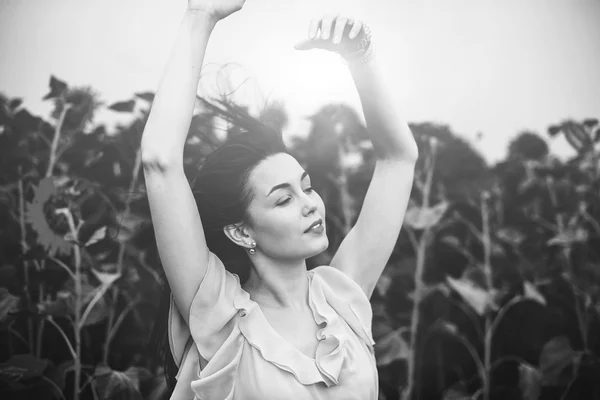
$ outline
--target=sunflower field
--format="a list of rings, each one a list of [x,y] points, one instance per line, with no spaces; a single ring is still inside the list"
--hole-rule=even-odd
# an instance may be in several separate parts
[[[430,123],[410,124],[421,150],[409,207],[395,249],[371,299],[381,400],[600,399],[600,165],[599,158],[600,126],[597,118],[556,120],[543,135],[524,131],[514,136],[504,160],[489,166],[471,145],[453,133],[449,126]],[[158,320],[159,296],[165,281],[156,247],[141,168],[140,141],[154,95],[149,91],[106,105],[90,87],[72,87],[53,76],[44,99],[52,104],[52,113],[46,119],[29,113],[18,99],[0,93],[0,399],[168,399],[169,389],[163,374],[165,352],[153,351],[150,338]],[[312,117],[309,135],[289,138],[289,148],[311,175],[314,187],[326,203],[330,250],[308,261],[311,267],[327,263],[356,219],[374,167],[374,157],[363,126],[355,111],[341,103],[322,107]],[[243,134],[262,124],[283,132],[287,119],[283,104],[271,104],[258,116],[225,97],[210,99],[198,97],[198,110],[192,120],[184,156],[186,174],[191,178],[204,158],[229,135]],[[560,136],[574,149],[574,156],[564,161],[549,152],[548,141]],[[96,117],[101,109],[128,121],[110,129]]]

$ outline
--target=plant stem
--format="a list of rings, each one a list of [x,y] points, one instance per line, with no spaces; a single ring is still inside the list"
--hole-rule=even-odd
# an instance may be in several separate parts
[[[482,209],[482,231],[484,251],[484,272],[486,281],[488,296],[492,296],[493,282],[491,262],[491,246],[489,220],[489,211],[487,202],[489,198],[489,194],[484,192],[481,199]],[[493,323],[489,307],[486,311],[485,324],[484,353],[484,373],[483,392],[484,400],[489,400],[491,389],[491,359],[493,332],[492,327]]]
[[[115,310],[116,304],[119,294],[119,288],[114,284],[111,290],[112,305],[109,310],[108,321],[106,326],[106,330],[103,354],[103,361],[105,365],[108,365],[108,359],[112,337],[115,336],[111,334],[114,326]],[[125,208],[123,218],[125,220],[129,217],[131,210],[131,202],[133,190],[135,189],[141,165],[141,147],[138,147],[132,173],[132,178],[130,182],[128,195],[125,204]],[[120,241],[117,265],[117,274],[122,275],[124,257],[126,248],[126,244]]]
[[[76,353],[72,346],[72,345],[66,334],[62,328],[55,322],[51,316],[47,317],[47,319],[50,323],[51,325],[55,327],[60,334],[64,340],[74,361],[75,361],[76,357]]]
[[[14,320],[10,322],[9,323],[7,329],[10,332],[16,337],[22,341],[25,345],[28,345],[27,340],[17,331],[12,328],[12,326],[14,322]],[[9,358],[14,354],[14,350],[15,348],[11,345],[12,343],[12,335],[9,335],[9,338],[10,342],[8,348],[10,357]]]
[[[81,263],[81,255],[79,245],[77,242],[73,244],[75,264],[75,281],[74,279],[76,297],[74,307],[74,336],[75,340],[74,375],[73,400],[79,400],[81,375],[81,329],[80,325],[82,304],[82,286]],[[73,238],[78,239],[78,230],[75,226],[72,214],[68,208],[64,208],[55,211],[64,214],[67,219]]]
[[[55,129],[51,146],[48,166],[45,177],[48,178],[52,176],[52,173],[57,160],[57,150],[63,123],[67,113],[72,106],[69,104],[65,104]],[[42,320],[38,332],[38,345],[37,352],[39,358],[41,354],[42,338],[45,320]],[[80,304],[81,290],[81,283],[78,275],[75,281],[75,286],[79,285],[78,298],[75,305]],[[75,327],[75,332],[76,342],[79,342],[79,332],[76,325]],[[43,284],[40,284],[40,301],[43,296],[44,290]],[[73,398],[78,400],[78,383],[76,382],[75,387],[76,396]],[[80,367],[76,367],[76,380],[80,374]],[[79,352],[74,361],[76,365],[79,361]],[[76,308],[75,316],[76,320],[78,317],[78,311]],[[75,245],[76,253],[78,252],[77,244]],[[81,347],[79,343],[77,347]]]
[[[573,270],[571,262],[571,242],[566,246],[562,247],[561,255],[562,255],[565,268],[570,280],[570,286],[573,296],[575,305],[574,306],[580,330],[583,346],[586,351],[589,351],[588,344],[588,339],[587,324],[585,316],[582,314],[586,311],[582,310],[582,309],[580,296],[575,289],[573,282]],[[558,207],[558,199],[556,193],[556,191],[552,177],[547,177],[546,181],[552,205],[556,208]],[[565,235],[565,225],[563,213],[556,212],[555,218],[558,229],[558,233],[561,235]]]
[[[419,243],[417,250],[417,262],[415,274],[415,290],[414,294],[412,315],[411,322],[411,341],[410,345],[411,349],[408,366],[407,388],[405,394],[404,400],[412,399],[412,395],[414,390],[414,384],[416,377],[416,367],[417,333],[420,320],[420,304],[422,300],[422,295],[424,287],[422,278],[426,256],[426,251],[428,243],[429,230],[426,228],[421,237]]]
[[[55,382],[48,378],[44,376],[42,376],[42,380],[52,386],[56,393],[62,400],[66,400],[66,398],[63,393],[61,389]]]
[[[29,249],[26,240],[26,230],[24,218],[25,214],[23,181],[21,177],[22,169],[19,165],[18,170],[19,178],[18,182],[19,204],[19,219],[21,238],[21,250],[23,255],[25,255]],[[30,292],[29,271],[29,262],[25,260],[23,261],[24,273],[24,278],[25,286],[23,290],[25,296],[26,306],[29,311],[31,308],[32,304]],[[28,341],[29,351],[34,352],[34,345],[33,322],[31,316],[27,316]]]
[[[351,198],[348,192],[347,177],[346,169],[342,165],[341,168],[340,175],[338,179],[338,184],[340,192],[340,201],[342,210],[343,220],[343,229],[342,236],[345,237],[350,230],[352,225],[352,221]],[[344,152],[343,146],[340,145],[338,149],[339,160],[343,160]]]
[[[72,106],[69,104],[65,104],[60,116],[58,122],[56,126],[50,151],[50,156],[48,166],[45,177],[51,177],[53,172],[54,166],[57,160],[56,154],[61,131],[63,123],[67,113]]]
[[[107,364],[107,354],[109,353],[110,345],[120,326],[129,312],[139,303],[139,299],[136,299],[128,304],[120,314],[114,323],[110,332],[109,332],[105,341],[105,345],[104,360],[105,364]]]
[[[426,227],[418,241],[417,252],[416,268],[414,280],[415,287],[410,331],[411,335],[410,350],[408,362],[407,387],[403,395],[404,400],[413,399],[414,386],[416,378],[416,358],[417,346],[418,328],[420,320],[420,304],[422,300],[424,286],[423,279],[426,257],[426,251],[429,245],[431,233],[430,228]],[[430,199],[430,195],[436,156],[435,146],[432,146],[426,181],[423,192],[422,207],[424,209],[429,207]]]
[[[74,244],[75,260],[75,267],[76,281],[75,279],[76,295],[75,324],[74,334],[75,333],[76,356],[75,363],[74,399],[79,400],[79,388],[81,376],[81,341],[80,320],[82,305],[82,286],[81,282],[82,278],[81,273],[81,259],[80,250],[77,244]]]
[[[431,149],[431,154],[429,163],[423,196],[422,201],[422,208],[428,208],[430,203],[430,198],[431,188],[433,180],[433,174],[435,166],[436,148],[434,145]]]

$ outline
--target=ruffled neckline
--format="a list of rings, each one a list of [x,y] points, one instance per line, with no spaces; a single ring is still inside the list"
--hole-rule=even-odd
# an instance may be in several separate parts
[[[249,293],[242,289],[234,299],[234,305],[238,310],[240,331],[251,345],[258,350],[264,359],[282,370],[292,373],[301,384],[308,385],[320,382],[325,383],[327,387],[339,384],[339,376],[345,356],[344,346],[347,339],[340,328],[339,317],[332,308],[328,307],[321,283],[312,271],[308,271],[309,287],[309,302],[315,322],[319,325],[325,323],[324,327],[319,329],[316,336],[319,341],[314,358],[307,356],[281,336],[268,321],[259,305],[251,299]]]

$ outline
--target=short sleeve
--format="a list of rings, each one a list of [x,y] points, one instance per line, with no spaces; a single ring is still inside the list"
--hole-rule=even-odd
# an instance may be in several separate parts
[[[238,276],[227,271],[222,262],[214,253],[210,252],[207,271],[191,304],[189,318],[189,328],[193,339],[197,346],[201,356],[209,362],[231,333],[237,320],[238,309],[235,305],[235,298],[246,297],[239,280]]]
[[[320,282],[323,288],[323,292],[327,301],[348,324],[363,340],[371,350],[375,342],[372,337],[372,321],[373,317],[371,305],[369,300],[364,292],[358,284],[343,272],[335,268],[328,266],[320,266],[310,270]]]
[[[175,362],[178,366],[177,382],[171,400],[208,399],[231,399],[235,385],[235,379],[244,345],[239,325],[240,317],[251,311],[253,305],[248,293],[242,289],[238,276],[227,271],[219,258],[211,251],[206,273],[192,301],[189,314],[189,327],[175,306],[172,297],[169,318],[169,342]]]

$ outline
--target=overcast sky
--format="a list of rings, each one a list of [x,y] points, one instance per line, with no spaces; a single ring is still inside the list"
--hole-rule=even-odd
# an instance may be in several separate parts
[[[317,51],[308,53],[293,50],[294,43],[305,38],[310,18],[336,10],[367,22],[372,28],[381,60],[394,95],[394,105],[409,122],[431,121],[450,125],[455,132],[473,142],[490,162],[504,157],[508,141],[521,130],[533,130],[546,136],[547,126],[568,118],[600,117],[600,0],[430,0],[247,0],[243,10],[219,23],[211,39],[205,61],[210,64],[200,86],[213,90],[220,81],[217,66],[235,62],[229,69],[235,83],[250,78],[238,93],[239,100],[259,106],[266,101],[282,100],[292,120],[286,134],[308,130],[307,116],[328,102],[345,102],[356,108],[359,100],[345,66],[334,56]],[[47,118],[51,105],[40,100],[47,91],[50,74],[74,86],[91,85],[106,103],[128,99],[137,91],[155,90],[186,5],[184,0],[0,0],[0,91],[12,97],[23,97],[26,108]],[[551,142],[554,152],[567,154],[568,145],[559,140]],[[478,132],[484,133],[481,141],[474,140]]]

